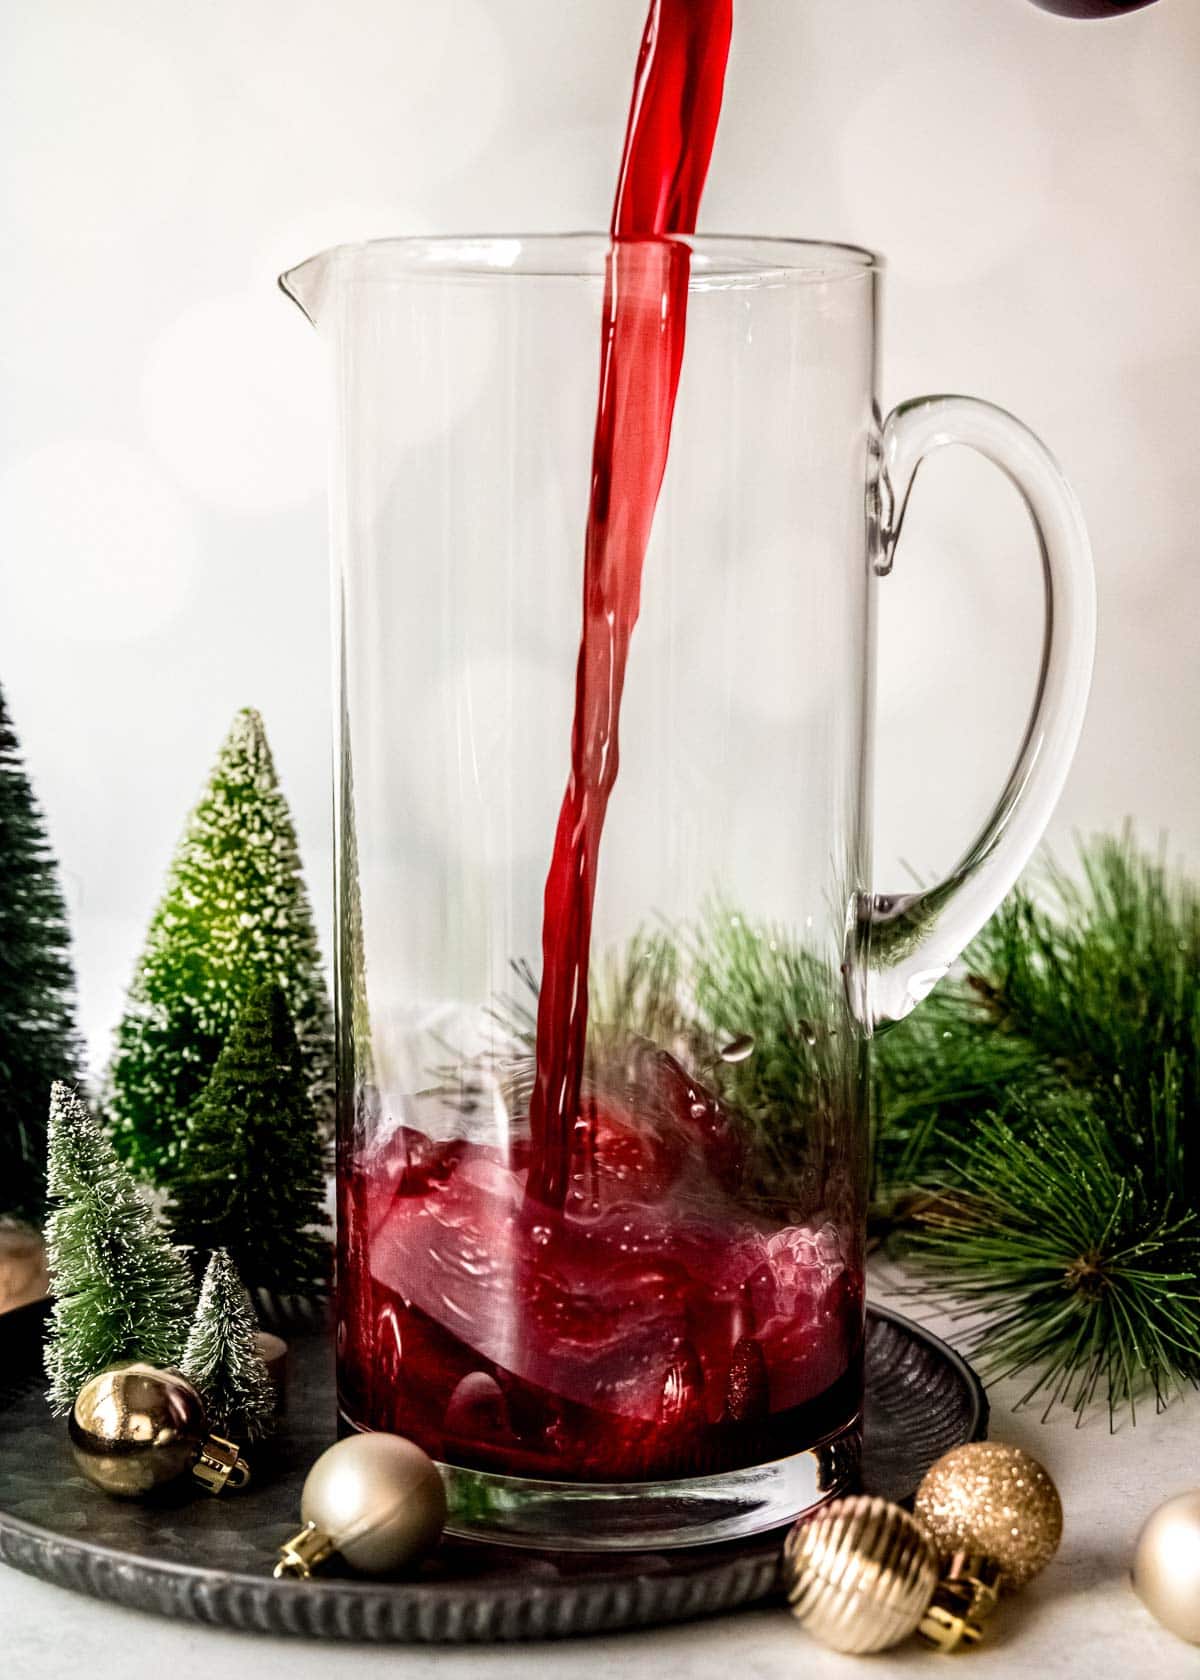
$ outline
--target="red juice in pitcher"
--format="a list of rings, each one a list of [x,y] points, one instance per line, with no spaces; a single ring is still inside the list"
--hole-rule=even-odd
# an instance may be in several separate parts
[[[776,1459],[834,1435],[856,1416],[861,1400],[862,1279],[833,1222],[792,1226],[765,1219],[742,1184],[738,1142],[716,1105],[667,1052],[647,1050],[626,1098],[585,1094],[569,1147],[562,1207],[529,1202],[529,1145],[498,1148],[457,1139],[440,1143],[401,1128],[388,1151],[345,1176],[340,1212],[351,1277],[344,1278],[341,1404],[350,1417],[415,1438],[437,1459],[512,1475],[557,1480],[632,1481],[701,1476]]]

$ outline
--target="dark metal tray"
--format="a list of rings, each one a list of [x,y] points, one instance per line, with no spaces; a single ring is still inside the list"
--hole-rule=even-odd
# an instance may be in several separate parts
[[[109,1500],[74,1471],[63,1422],[49,1415],[39,1366],[44,1307],[37,1305],[0,1317],[0,1560],[49,1581],[130,1607],[248,1631],[364,1641],[461,1642],[551,1638],[669,1623],[750,1605],[776,1593],[780,1534],[712,1547],[654,1553],[552,1555],[447,1540],[413,1580],[382,1582],[327,1576],[306,1584],[271,1579],[276,1546],[297,1524],[300,1488],[311,1462],[333,1437],[333,1371],[328,1336],[307,1334],[292,1340],[288,1420],[270,1461],[246,1493],[218,1500],[199,1495],[152,1507]],[[987,1404],[979,1380],[961,1356],[909,1320],[880,1308],[868,1308],[863,1488],[898,1500],[910,1496],[927,1468],[946,1449],[986,1434]]]

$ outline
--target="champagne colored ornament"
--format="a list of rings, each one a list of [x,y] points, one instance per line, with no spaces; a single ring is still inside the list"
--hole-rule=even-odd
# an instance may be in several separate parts
[[[214,1494],[246,1485],[250,1470],[235,1444],[208,1432],[204,1403],[195,1387],[178,1373],[137,1361],[99,1373],[84,1385],[75,1403],[68,1426],[72,1453],[81,1472],[102,1491],[120,1497],[137,1498],[189,1472]]]
[[[301,1494],[301,1517],[304,1527],[281,1546],[274,1576],[306,1578],[335,1552],[354,1570],[370,1575],[389,1575],[411,1565],[431,1551],[440,1536],[446,1517],[445,1491],[436,1465],[417,1445],[401,1437],[384,1433],[368,1433],[347,1437],[326,1450],[311,1467]]]
[[[1058,1548],[1062,1530],[1062,1508],[1057,1489],[1044,1467],[1021,1449],[981,1440],[953,1449],[937,1461],[924,1478],[914,1499],[914,1516],[931,1537],[946,1565],[960,1552],[973,1557],[991,1585],[1017,1591],[1048,1565]]]
[[[841,1652],[859,1654],[881,1651],[902,1641],[916,1630],[928,1606],[938,1579],[937,1553],[931,1541],[903,1509],[879,1497],[857,1496],[834,1501],[811,1518],[795,1524],[784,1545],[784,1565],[789,1604],[798,1621],[823,1644]]]
[[[1133,1586],[1143,1603],[1166,1628],[1183,1640],[1200,1646],[1200,1490],[1173,1496],[1153,1512],[1141,1530],[1136,1546],[1133,1567]]]

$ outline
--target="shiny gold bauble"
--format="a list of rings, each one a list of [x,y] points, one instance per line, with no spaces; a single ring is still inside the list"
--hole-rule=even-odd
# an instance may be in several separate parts
[[[788,1535],[784,1551],[785,1582],[792,1612],[812,1636],[837,1651],[859,1654],[880,1651],[900,1642],[916,1630],[927,1608],[938,1579],[937,1553],[931,1541],[903,1509],[879,1497],[858,1496],[836,1500],[812,1517],[796,1524]]]
[[[1146,1522],[1137,1541],[1133,1567],[1133,1586],[1145,1605],[1166,1628],[1185,1641],[1200,1645],[1200,1490],[1177,1495],[1158,1507]]]
[[[78,1397],[68,1425],[72,1454],[83,1475],[106,1493],[135,1499],[189,1471],[197,1460],[207,1433],[205,1407],[195,1387],[179,1374],[139,1362],[102,1372],[85,1384]]]
[[[305,1576],[333,1553],[339,1554],[351,1568],[368,1575],[389,1575],[413,1564],[435,1547],[447,1516],[445,1492],[439,1472],[427,1454],[410,1440],[386,1433],[366,1433],[347,1437],[326,1450],[311,1468],[301,1494],[301,1517],[305,1527],[282,1546],[276,1576]]]
[[[1053,1557],[1061,1539],[1063,1516],[1058,1491],[1045,1469],[1023,1449],[983,1440],[957,1447],[940,1458],[925,1476],[914,1499],[914,1515],[930,1535],[946,1564],[959,1552],[984,1557],[999,1569],[1005,1590],[1017,1590],[1039,1573]]]

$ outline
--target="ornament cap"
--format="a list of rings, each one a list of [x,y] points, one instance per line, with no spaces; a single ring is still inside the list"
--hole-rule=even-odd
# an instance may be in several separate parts
[[[982,1641],[984,1630],[973,1614],[969,1591],[943,1582],[936,1589],[933,1597],[917,1629],[919,1636],[928,1644],[945,1653],[972,1647]]]
[[[238,1490],[245,1487],[251,1479],[250,1468],[236,1444],[216,1435],[209,1435],[201,1444],[198,1457],[192,1468],[192,1475],[210,1494],[219,1495],[227,1490]]]
[[[310,1579],[314,1569],[331,1556],[335,1548],[332,1538],[311,1521],[279,1547],[279,1558],[273,1571],[274,1579],[290,1578]]]
[[[959,1551],[952,1558],[949,1566],[939,1582],[924,1616],[918,1626],[918,1634],[929,1644],[945,1653],[978,1644],[985,1634],[985,1624],[997,1608],[1002,1578],[1001,1570],[992,1560],[982,1555]]]

